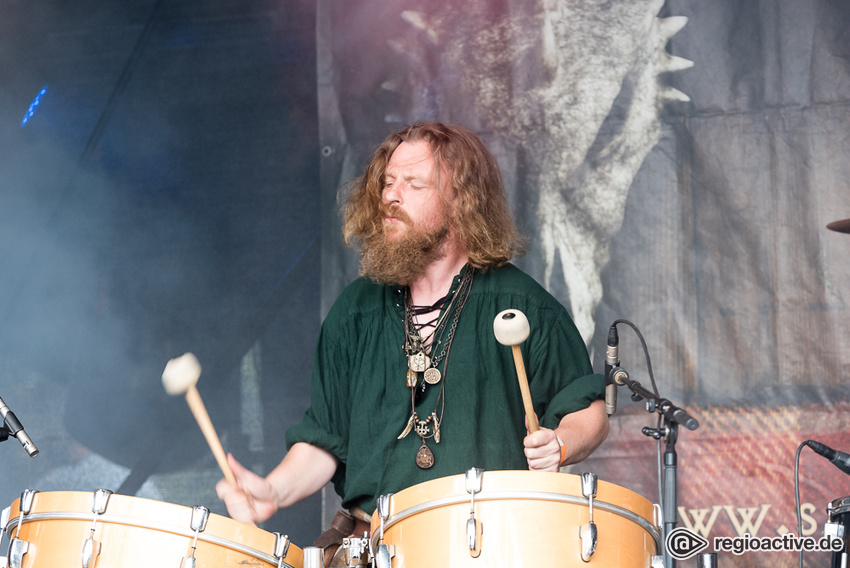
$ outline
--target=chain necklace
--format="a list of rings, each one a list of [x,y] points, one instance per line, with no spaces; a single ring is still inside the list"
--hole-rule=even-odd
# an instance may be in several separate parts
[[[415,462],[420,468],[427,469],[434,465],[434,455],[426,443],[426,439],[433,438],[436,444],[440,442],[440,426],[444,412],[445,402],[445,381],[441,379],[447,368],[449,354],[461,313],[469,294],[474,274],[474,268],[467,264],[459,286],[446,309],[439,318],[432,333],[424,340],[419,335],[422,326],[417,330],[413,319],[414,310],[409,299],[408,290],[405,290],[405,340],[403,350],[408,359],[407,385],[411,390],[411,414],[406,426],[397,439],[405,438],[414,428],[423,443],[417,452]],[[416,411],[416,406],[428,385],[441,383],[435,408],[425,420],[421,420]],[[446,330],[447,315],[454,310],[451,326]],[[441,351],[432,359],[426,353],[426,348],[430,347],[430,353],[436,353],[441,344]],[[431,336],[435,339],[428,347],[423,343]],[[420,389],[418,382],[418,373],[424,374]],[[443,361],[443,373],[436,367]]]

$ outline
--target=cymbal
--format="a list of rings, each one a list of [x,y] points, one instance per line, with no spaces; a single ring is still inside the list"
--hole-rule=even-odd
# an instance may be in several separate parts
[[[850,233],[850,219],[845,219],[843,220],[835,221],[828,224],[827,227],[829,229],[838,232],[846,233]]]

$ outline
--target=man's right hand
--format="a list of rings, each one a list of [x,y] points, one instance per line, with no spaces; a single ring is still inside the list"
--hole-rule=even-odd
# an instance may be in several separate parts
[[[338,466],[338,462],[334,455],[323,449],[306,443],[296,443],[291,448],[279,465],[265,478],[259,476],[245,468],[229,453],[227,459],[237,482],[235,486],[223,479],[216,484],[217,496],[224,502],[231,517],[239,521],[259,523],[269,519],[278,509],[287,507],[315,493],[330,481]]]
[[[242,466],[232,455],[228,454],[227,459],[238,485],[233,485],[225,479],[220,480],[216,486],[216,492],[218,496],[225,504],[229,514],[233,519],[248,523],[260,523],[272,516],[279,509],[280,496],[270,482]]]

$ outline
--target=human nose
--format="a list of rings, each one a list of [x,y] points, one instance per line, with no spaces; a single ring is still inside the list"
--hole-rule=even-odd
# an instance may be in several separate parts
[[[402,202],[401,192],[400,189],[396,183],[385,185],[383,192],[383,199],[384,203],[389,204],[401,204]]]

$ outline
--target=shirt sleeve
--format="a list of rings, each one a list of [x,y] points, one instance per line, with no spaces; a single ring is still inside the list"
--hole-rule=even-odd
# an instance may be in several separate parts
[[[593,373],[586,347],[574,323],[564,309],[542,310],[528,341],[529,370],[529,384],[540,424],[546,428],[555,429],[564,415],[586,408],[594,401],[604,397],[604,380],[602,375]]]
[[[348,376],[341,370],[345,368],[342,351],[339,346],[339,342],[325,322],[321,331],[316,350],[311,381],[311,404],[300,423],[289,428],[286,435],[287,449],[291,448],[295,443],[302,442],[323,448],[333,454],[344,464],[348,458],[348,442],[349,409],[339,403],[347,398],[342,394],[347,388]]]

